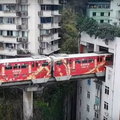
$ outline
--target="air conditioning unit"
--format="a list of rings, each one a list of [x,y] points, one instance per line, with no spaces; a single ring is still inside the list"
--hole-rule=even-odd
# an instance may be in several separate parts
[[[117,3],[117,6],[120,6],[120,3]]]
[[[26,38],[24,38],[23,37],[22,42],[28,42]]]
[[[21,30],[21,25],[17,25],[16,28],[16,29]]]
[[[105,112],[105,116],[108,117],[109,115],[109,113],[107,112]]]
[[[21,3],[21,0],[16,0],[16,3],[19,3],[17,4]]]
[[[38,24],[38,28],[41,29],[43,28],[43,24]]]
[[[38,16],[43,16],[43,11],[39,11],[38,14]]]
[[[21,13],[22,12],[18,11],[16,12],[16,16],[17,16],[21,17]]]
[[[21,38],[17,38],[17,42],[28,42],[28,39],[26,38],[19,37]]]
[[[43,37],[41,35],[39,38],[38,36],[38,41],[41,42],[43,41]]]
[[[43,2],[43,0],[38,0],[38,3],[42,4]]]
[[[26,10],[25,12],[21,12],[21,16],[28,16],[28,12]]]
[[[43,50],[42,49],[38,49],[38,53],[41,54],[43,53]]]
[[[17,42],[22,42],[22,38],[17,38]]]

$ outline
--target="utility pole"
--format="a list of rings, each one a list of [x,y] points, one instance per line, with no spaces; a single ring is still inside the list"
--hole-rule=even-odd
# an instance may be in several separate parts
[[[81,37],[80,33],[81,34],[79,30],[77,38],[78,42],[78,53],[80,53],[80,35]]]
[[[79,112],[80,112],[79,109],[80,104],[79,100],[80,102],[79,98],[80,100],[79,94],[80,96],[79,89],[80,85],[80,81],[78,79],[77,84],[76,88],[77,86],[76,93],[77,93],[76,96],[76,120],[79,120],[80,119]],[[80,39],[81,35],[79,34],[81,34],[79,30],[77,38],[78,44],[78,53],[80,53],[80,45],[81,37]]]

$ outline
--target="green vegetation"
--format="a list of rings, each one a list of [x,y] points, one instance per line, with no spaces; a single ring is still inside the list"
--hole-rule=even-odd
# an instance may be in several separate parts
[[[65,106],[67,106],[63,103],[65,103],[65,99],[68,94],[72,96],[73,96],[75,88],[76,87],[72,87],[75,86],[76,82],[68,83],[64,83],[66,82],[62,83],[52,84],[52,85],[45,88],[43,93],[41,97],[37,97],[37,99],[35,101],[34,105],[36,109],[40,109],[38,110],[37,110],[41,115],[42,120],[63,120],[64,118],[65,110]]]
[[[64,10],[63,10],[62,14],[61,27],[61,40],[62,38],[61,47],[61,52],[64,53],[77,53],[78,50],[77,45],[77,41],[78,31],[76,27],[76,15],[72,9],[68,8]]]
[[[102,24],[98,24],[94,19],[85,17],[77,17],[77,28],[81,31],[79,32],[83,32],[83,31],[90,35],[91,36],[95,36],[96,39],[97,37],[105,40],[114,40],[115,37],[120,37],[120,28],[106,23]]]
[[[21,120],[23,119],[22,112],[22,108],[23,110],[22,105],[22,97],[21,97],[22,95],[20,90],[16,89],[9,88],[11,89],[6,88],[4,89],[0,88],[0,120]]]

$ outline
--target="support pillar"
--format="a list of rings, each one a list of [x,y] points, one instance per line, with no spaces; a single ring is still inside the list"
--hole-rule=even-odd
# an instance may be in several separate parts
[[[25,91],[24,89],[23,94],[23,119],[26,120],[32,120],[33,116],[33,91]]]

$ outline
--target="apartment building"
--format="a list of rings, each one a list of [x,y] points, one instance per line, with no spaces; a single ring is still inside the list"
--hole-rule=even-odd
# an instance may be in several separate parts
[[[77,111],[76,116],[77,114],[77,119],[75,120],[119,120],[120,118],[120,103],[119,99],[120,95],[120,91],[119,87],[120,83],[120,76],[119,78],[120,70],[120,38],[115,38],[115,40],[113,41],[107,41],[97,38],[95,40],[95,36],[91,37],[87,34],[86,33],[82,33],[81,36],[81,46],[83,51],[81,52],[89,52],[89,50],[93,52],[104,51],[109,52],[113,54],[113,65],[111,66],[106,66],[106,71],[105,78],[97,78],[93,79],[79,80],[77,88]]]
[[[112,0],[111,3],[111,9],[110,7],[111,11],[111,16],[110,14],[111,19],[110,24],[116,25],[119,26],[120,24],[120,0]]]
[[[111,11],[110,6],[110,1],[106,1],[98,0],[94,1],[96,0],[88,0],[91,2],[88,2],[87,7],[87,11],[86,9],[87,13],[86,13],[88,17],[95,19],[98,23],[110,23],[110,15]]]
[[[21,56],[29,54],[37,55],[39,54],[43,54],[48,55],[53,53],[59,50],[58,44],[59,40],[58,29],[60,28],[59,23],[59,16],[60,18],[59,9],[59,0],[0,0],[0,56]]]

